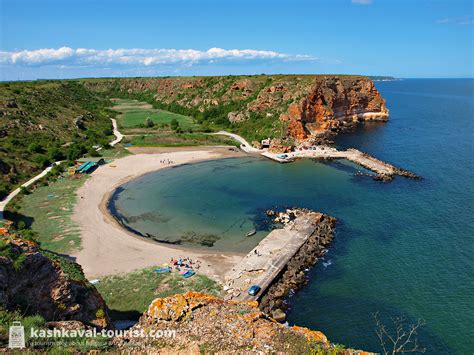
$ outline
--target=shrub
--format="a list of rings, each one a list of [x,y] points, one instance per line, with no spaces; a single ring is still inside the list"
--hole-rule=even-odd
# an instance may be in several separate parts
[[[149,117],[147,117],[145,121],[145,126],[149,128],[150,128],[154,127],[154,123],[152,119]]]
[[[17,228],[20,230],[24,230],[26,227],[26,223],[24,221],[20,220],[17,224]]]
[[[101,319],[105,318],[105,313],[103,309],[99,309],[95,312],[97,313],[95,314],[97,318]]]
[[[39,143],[33,142],[31,143],[30,143],[28,147],[28,151],[31,153],[39,153],[43,152],[43,148],[42,147]]]
[[[30,193],[30,192],[27,187],[23,186],[20,187],[20,192],[25,195],[31,194]]]
[[[173,118],[170,123],[170,127],[172,130],[177,131],[177,130],[181,128],[180,127],[178,120],[177,120],[174,118]]]
[[[65,154],[57,147],[50,147],[47,152],[49,159],[56,161],[62,160],[65,158]]]

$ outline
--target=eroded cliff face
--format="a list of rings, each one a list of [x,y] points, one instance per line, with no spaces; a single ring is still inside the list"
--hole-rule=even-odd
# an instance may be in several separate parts
[[[19,309],[28,314],[34,315],[38,314],[48,321],[67,321],[72,320],[79,321],[89,326],[101,328],[108,328],[110,324],[105,303],[103,299],[93,285],[89,284],[85,278],[79,265],[49,252],[40,249],[36,243],[9,235],[5,231],[1,231],[4,235],[0,237],[0,307],[9,310]]]
[[[281,119],[288,122],[288,131],[291,136],[299,140],[304,140],[312,135],[316,136],[332,132],[337,132],[352,127],[359,122],[374,120],[388,120],[389,112],[382,97],[371,80],[367,78],[324,77],[316,79],[312,90],[300,102],[291,104],[287,113],[282,115]]]

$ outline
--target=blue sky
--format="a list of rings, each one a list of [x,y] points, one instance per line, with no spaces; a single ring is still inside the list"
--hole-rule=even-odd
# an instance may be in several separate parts
[[[309,1],[291,0],[284,1],[274,0],[172,0],[168,1],[110,0],[0,0],[0,80],[102,76],[207,75],[275,73],[335,73],[381,75],[391,75],[399,77],[473,77],[473,2],[469,0],[316,0]]]

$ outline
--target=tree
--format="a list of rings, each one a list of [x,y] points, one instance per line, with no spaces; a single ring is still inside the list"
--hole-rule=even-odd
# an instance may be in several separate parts
[[[392,324],[389,329],[379,318],[377,312],[373,315],[376,325],[376,329],[375,331],[379,340],[385,355],[391,354],[392,355],[400,353],[419,352],[423,353],[427,350],[420,346],[416,337],[417,333],[417,330],[425,324],[424,320],[418,319],[416,323],[409,323],[405,317],[391,317]]]
[[[48,156],[50,160],[56,161],[64,159],[65,155],[64,154],[58,147],[54,146],[48,149]]]
[[[154,127],[154,123],[152,119],[149,117],[147,117],[145,121],[145,126],[149,128],[150,128]]]

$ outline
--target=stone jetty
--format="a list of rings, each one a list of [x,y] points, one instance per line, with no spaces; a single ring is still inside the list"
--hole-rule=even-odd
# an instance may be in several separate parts
[[[327,247],[332,240],[336,219],[325,214],[303,209],[292,209],[277,215],[276,221],[283,224],[283,228],[274,230],[251,251],[226,276],[226,282],[224,288],[227,293],[226,299],[240,301],[255,301],[260,300],[260,308],[269,313],[274,313],[275,318],[284,318],[283,307],[283,302],[291,290],[300,287],[306,280],[304,270],[314,265],[320,257],[324,255]],[[251,285],[258,285],[261,289],[257,295],[253,296],[247,293]],[[276,317],[279,313],[281,317]]]

